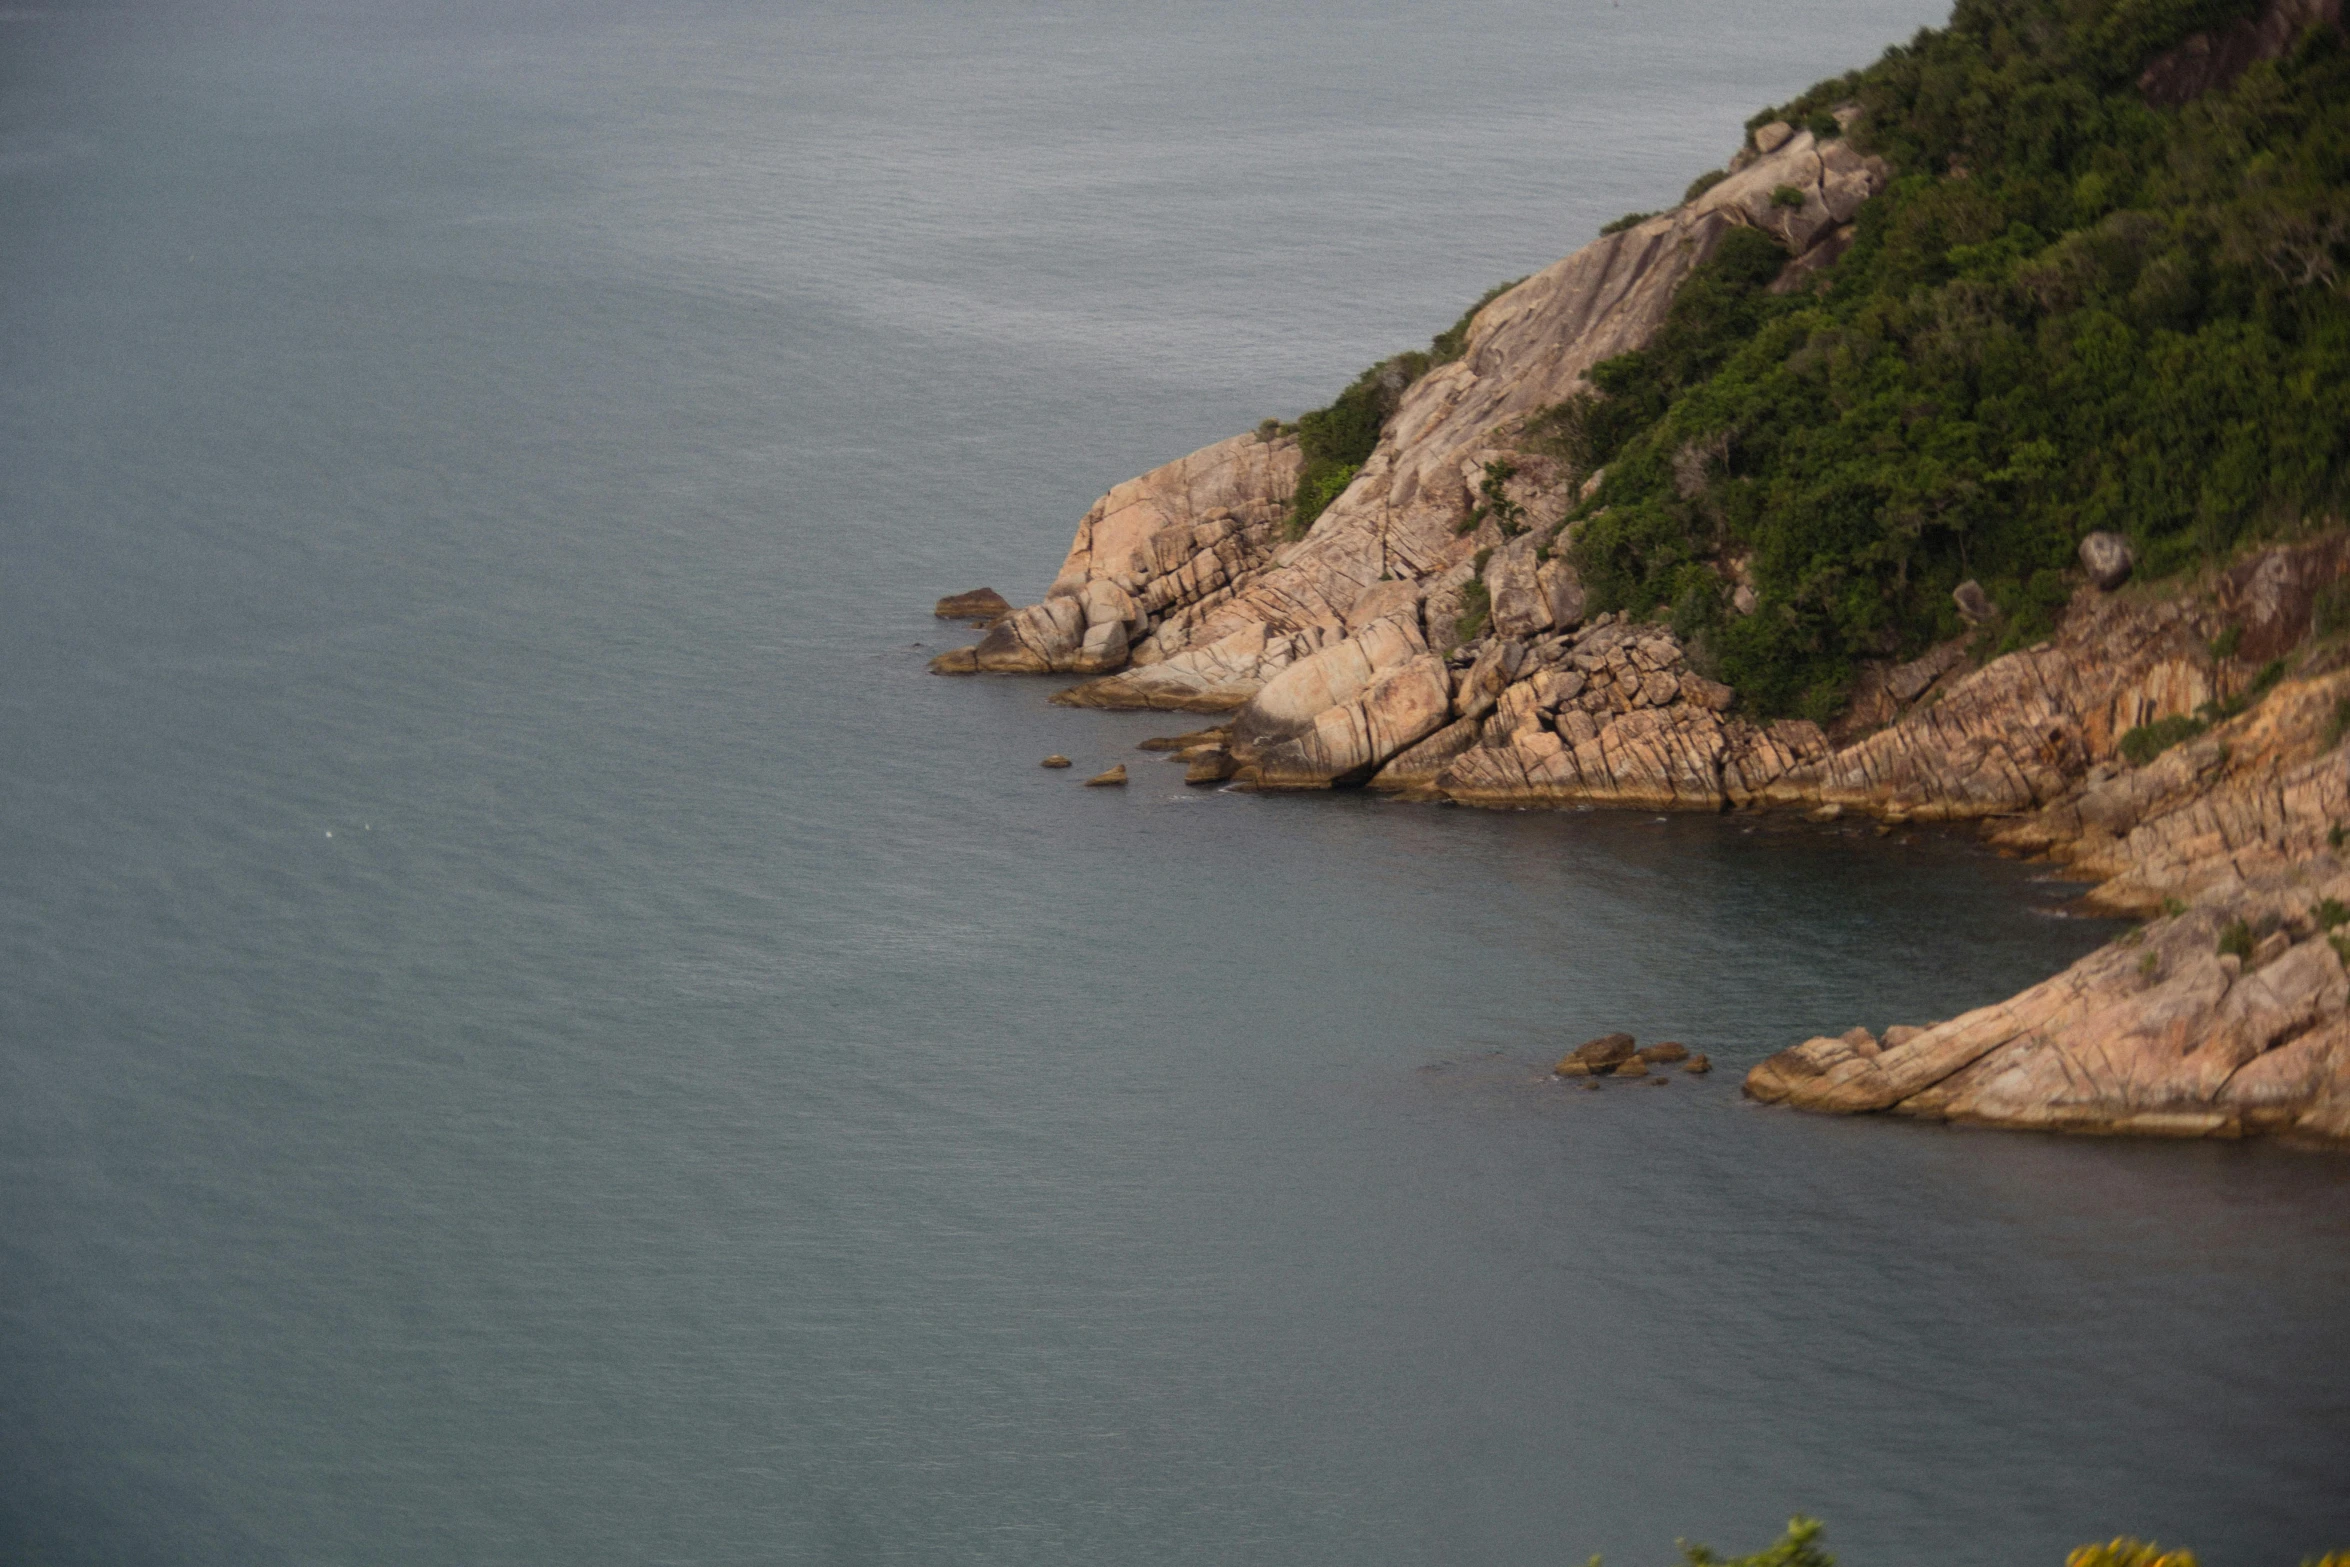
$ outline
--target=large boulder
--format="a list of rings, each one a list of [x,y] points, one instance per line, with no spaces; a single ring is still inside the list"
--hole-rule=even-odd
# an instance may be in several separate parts
[[[2111,591],[2127,580],[2134,566],[2134,554],[2127,539],[2119,534],[2098,530],[2087,535],[2079,542],[2078,555],[2090,579],[2100,590]]]
[[[1450,715],[1450,691],[1442,661],[1428,651],[1407,604],[1391,615],[1283,670],[1247,702],[1231,725],[1230,748],[1248,782],[1262,788],[1325,788],[1337,783],[1364,781],[1385,761],[1443,725]]]

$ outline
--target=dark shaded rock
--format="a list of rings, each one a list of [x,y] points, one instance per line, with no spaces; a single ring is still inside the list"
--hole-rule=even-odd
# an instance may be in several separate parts
[[[1198,786],[1220,783],[1233,778],[1239,770],[1239,763],[1227,752],[1218,747],[1204,749],[1189,758],[1184,778],[1185,784]]]
[[[1953,590],[1952,598],[1962,618],[1970,625],[1982,625],[1998,617],[2000,610],[1977,581],[1969,578]]]
[[[989,624],[1012,612],[1014,607],[992,588],[982,588],[945,597],[938,601],[933,611],[936,618],[979,622]]]
[[[2243,630],[2234,656],[2249,663],[2263,663],[2280,656],[2300,642],[2309,628],[2318,593],[2350,571],[2350,541],[2338,534],[2303,546],[2275,546],[2230,569],[2219,581],[2217,597],[2222,611]]]
[[[1220,743],[1229,735],[1229,726],[1220,726],[1173,736],[1147,738],[1138,744],[1137,749],[1147,752],[1181,752],[1203,744]]]
[[[1709,1056],[1703,1053],[1696,1053],[1691,1056],[1682,1069],[1687,1073],[1701,1075],[1711,1071]]]
[[[1666,1041],[1636,1051],[1639,1059],[1652,1064],[1668,1063],[1686,1060],[1690,1055],[1688,1048],[1679,1042]]]
[[[2078,550],[2079,557],[2092,582],[2102,591],[2112,591],[2129,578],[2134,565],[2134,554],[2127,539],[2117,533],[2098,531],[2083,537]]]
[[[1630,1034],[1614,1033],[1590,1040],[1579,1046],[1560,1061],[1555,1070],[1561,1076],[1602,1075],[1635,1055],[1636,1040]]]

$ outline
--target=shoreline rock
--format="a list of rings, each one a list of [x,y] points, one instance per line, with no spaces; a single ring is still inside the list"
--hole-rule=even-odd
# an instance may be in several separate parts
[[[1497,296],[1470,320],[1464,354],[1409,386],[1366,463],[1301,541],[1280,539],[1302,460],[1296,439],[1275,430],[1232,437],[1115,487],[1089,510],[1045,598],[1002,616],[976,645],[937,656],[936,673],[1056,673],[1092,677],[1053,695],[1059,705],[1230,714],[1227,734],[1183,736],[1186,781],[1274,791],[1367,787],[1417,799],[1489,807],[1773,808],[1899,823],[1981,821],[2007,850],[2051,857],[2095,883],[2092,908],[2158,917],[2132,946],[2116,942],[2016,997],[1941,1024],[1809,1039],[1754,1068],[1749,1093],[1800,1107],[2066,1130],[2350,1142],[2350,1040],[2340,935],[2312,910],[2350,903],[2350,760],[2350,649],[2309,644],[2318,597],[2350,573],[2350,532],[2269,547],[2197,580],[2156,589],[2135,582],[2128,541],[2102,534],[2081,540],[2076,591],[2045,642],[1977,663],[2005,623],[1979,583],[1954,595],[1969,633],[1904,662],[1865,663],[1834,722],[1755,721],[1664,626],[1588,611],[1562,522],[1578,478],[1520,440],[1528,417],[1587,387],[1592,365],[1647,344],[1681,280],[1737,225],[1782,237],[1796,285],[1832,262],[1887,170],[1843,141],[1781,125],[1724,179],[1682,206],[1606,237]],[[1619,1070],[1569,1055],[1564,1076]],[[1809,193],[1797,210],[1772,201],[1789,184]]]

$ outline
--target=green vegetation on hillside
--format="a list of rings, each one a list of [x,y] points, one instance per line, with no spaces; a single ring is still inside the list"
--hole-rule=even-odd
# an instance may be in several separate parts
[[[2316,28],[2287,56],[2175,110],[2148,106],[2134,82],[2155,52],[2251,10],[2248,0],[1961,0],[1950,23],[1765,116],[1833,132],[1832,106],[1859,104],[1854,144],[1889,160],[1895,181],[1860,211],[1854,245],[1811,292],[1768,293],[1786,257],[1765,234],[1738,230],[1684,287],[1654,343],[1594,370],[1596,392],[1549,411],[1528,435],[1604,482],[1583,506],[1576,556],[1597,607],[1664,613],[1759,712],[1826,716],[1840,706],[1858,658],[1910,653],[1961,630],[1949,592],[1971,576],[2001,605],[2005,646],[2045,636],[2081,535],[2104,528],[2132,537],[2145,575],[2157,576],[2342,505],[2350,456],[2350,52],[2332,29]],[[1733,616],[1724,564],[1748,556],[1759,609]]]

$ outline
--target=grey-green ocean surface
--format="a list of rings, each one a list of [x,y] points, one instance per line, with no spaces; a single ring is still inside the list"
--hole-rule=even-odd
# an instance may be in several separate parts
[[[1132,743],[1179,722],[1053,710],[1045,683],[930,679],[934,596],[985,583],[1032,598],[1100,489],[1214,438],[1324,401],[1356,371],[1722,160],[1747,113],[1938,19],[1939,0],[1332,3],[416,3],[24,0],[0,13],[0,1560],[47,1564],[1517,1564],[1662,1562],[1676,1534],[1751,1549],[1796,1508],[1825,1514],[1846,1563],[2013,1567],[2125,1528],[2198,1545],[2212,1567],[2268,1567],[2350,1539],[2350,1165],[2261,1146],[2140,1146],[1805,1118],[1741,1104],[1737,1069],[1811,1031],[1942,1017],[2051,973],[2112,930],[2059,915],[2072,890],[1952,837],[1614,814],[1506,814],[1191,791]],[[1587,1095],[1541,1077],[1561,1048],[1614,1027],[1707,1049],[1728,1071]],[[1076,783],[1125,758],[1126,792]]]

